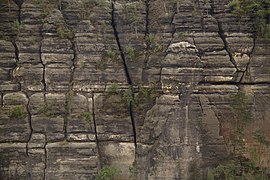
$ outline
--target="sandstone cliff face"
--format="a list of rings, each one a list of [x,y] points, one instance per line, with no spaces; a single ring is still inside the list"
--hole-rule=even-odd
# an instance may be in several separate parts
[[[70,0],[50,1],[27,0],[23,1],[0,1],[0,53],[0,179],[95,179],[99,169],[107,165],[115,167],[122,171],[117,179],[190,179],[195,174],[189,169],[195,164],[200,174],[200,179],[205,179],[208,169],[218,164],[227,154],[224,142],[231,134],[231,122],[237,119],[237,113],[231,105],[232,95],[240,91],[248,97],[253,121],[248,125],[245,131],[246,144],[252,143],[251,132],[257,129],[268,131],[270,124],[269,102],[270,66],[270,57],[269,40],[254,37],[252,33],[252,23],[248,17],[239,19],[231,14],[227,6],[228,0],[183,0],[179,1],[169,0],[124,1],[88,0]],[[260,163],[269,167],[269,158]],[[269,156],[269,152],[265,152],[265,157]]]

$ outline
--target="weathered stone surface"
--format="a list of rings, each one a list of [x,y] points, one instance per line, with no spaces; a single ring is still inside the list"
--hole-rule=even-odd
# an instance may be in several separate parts
[[[6,68],[2,67],[4,68],[0,68],[0,81],[9,81],[11,78],[10,72],[12,71],[12,68]]]
[[[97,171],[98,159],[96,155],[97,148],[95,143],[79,143],[61,142],[56,143],[50,143],[46,146],[47,154],[47,165],[45,175],[47,179],[94,179],[95,175]],[[55,169],[59,169],[60,171],[55,172]]]
[[[138,147],[138,154],[139,175],[140,179],[156,179],[163,178],[167,179],[184,177],[188,178],[187,169],[189,164],[194,161],[200,164],[199,158],[201,155],[199,150],[196,151],[196,147],[201,145],[201,141],[198,135],[200,130],[196,128],[196,123],[198,116],[201,113],[195,97],[190,97],[191,106],[185,105],[186,97],[179,98],[177,95],[163,95],[157,100],[157,104],[146,114],[145,124],[140,133],[142,142]],[[162,167],[166,168],[161,171]],[[184,116],[180,116],[183,112]],[[177,120],[173,119],[177,116]]]
[[[17,93],[13,92],[15,93],[9,93],[4,95],[3,98],[4,105],[22,105],[26,106],[28,103],[28,99],[24,93],[20,92],[15,92]]]
[[[1,171],[0,175],[1,179],[7,180],[10,179],[16,179],[19,177],[26,179],[29,177],[28,173],[30,169],[27,163],[26,148],[26,144],[24,143],[1,143],[0,153],[1,167]]]
[[[43,148],[45,146],[46,140],[46,136],[44,134],[40,133],[33,133],[30,140],[28,144],[28,147],[32,149],[37,148]]]
[[[44,89],[43,82],[43,68],[41,64],[37,65],[25,65],[16,69],[16,71],[14,71],[14,76],[20,81],[22,89],[24,90],[35,91],[41,91]]]
[[[238,117],[231,103],[236,92],[243,92],[248,98],[253,121],[246,127],[243,136],[247,145],[254,146],[254,140],[251,135],[257,129],[264,130],[269,137],[269,93],[270,67],[269,40],[253,36],[253,21],[247,16],[236,17],[227,5],[230,0],[194,1],[189,0],[175,1],[164,0],[146,1],[137,0],[131,1],[117,1],[113,5],[107,0],[89,1],[81,0],[41,1],[29,0],[25,1],[0,1],[0,22],[0,179],[95,179],[97,174],[105,165],[114,167],[122,171],[116,179],[206,179],[208,171],[228,156],[223,139],[230,137],[233,132],[232,123]],[[268,167],[269,152],[263,148],[261,164]],[[191,170],[192,166],[198,169],[196,178]]]
[[[101,158],[105,165],[109,165],[117,168],[118,171],[122,171],[120,173],[116,175],[117,177],[115,178],[120,179],[127,179],[127,177],[132,177],[132,173],[129,168],[133,168],[133,170],[136,170],[134,166],[135,160],[135,150],[134,143],[129,143],[123,142],[117,143],[119,142],[102,142],[100,144]]]
[[[6,81],[0,84],[0,91],[16,91],[14,92],[19,91],[20,87],[19,83],[15,83],[8,81]]]
[[[14,52],[8,52],[6,53],[1,53],[0,56],[0,66],[3,67],[14,67],[16,62],[15,56]],[[7,50],[3,50],[4,52]]]
[[[68,91],[70,83],[71,74],[71,70],[67,68],[51,67],[46,67],[45,70],[45,82],[47,86],[46,85],[46,90],[49,91]],[[61,69],[61,73],[59,73],[59,69]]]
[[[46,115],[44,115],[45,117],[36,116],[32,116],[32,125],[34,132],[51,133],[63,133],[64,121],[64,119],[60,117],[46,117]]]
[[[129,117],[127,100],[124,96],[124,92],[119,94],[97,94],[94,98],[95,106],[94,104],[95,110],[95,114],[97,129],[97,133],[100,140],[104,140],[127,141],[132,141],[133,139],[133,134],[130,115]]]
[[[30,134],[29,119],[27,112],[26,107],[22,105],[6,105],[8,106],[0,107],[0,125],[1,123],[0,130],[0,141],[2,142],[15,141],[26,142],[29,138]]]

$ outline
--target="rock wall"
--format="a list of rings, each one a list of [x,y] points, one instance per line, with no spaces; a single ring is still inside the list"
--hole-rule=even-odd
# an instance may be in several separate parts
[[[209,168],[213,167],[226,157],[227,153],[224,141],[231,133],[230,122],[238,118],[231,104],[232,96],[238,92],[244,92],[250,101],[249,105],[253,120],[245,130],[246,144],[253,143],[250,133],[257,129],[268,131],[270,124],[269,117],[270,51],[269,40],[255,37],[252,32],[252,21],[247,17],[237,18],[231,13],[226,0],[180,0],[135,0],[131,1],[83,0],[1,0],[0,5],[0,105],[0,179],[95,179],[98,171],[107,165],[118,168],[121,172],[116,179],[182,179],[195,178],[204,179]],[[269,167],[269,159],[265,158],[263,164]],[[191,167],[199,170],[196,174]],[[265,154],[270,158],[268,150]]]

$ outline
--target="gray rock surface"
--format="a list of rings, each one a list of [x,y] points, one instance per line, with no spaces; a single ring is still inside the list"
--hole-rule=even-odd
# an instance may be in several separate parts
[[[249,17],[239,18],[232,14],[227,5],[228,0],[186,0],[180,1],[166,0],[144,1],[138,0],[130,1],[120,0],[116,2],[104,0],[93,1],[81,0],[40,1],[32,0],[25,0],[21,6],[11,1],[0,1],[0,161],[0,179],[71,179],[96,179],[98,173],[106,166],[117,168],[118,172],[116,179],[197,179],[205,179],[209,170],[228,156],[224,142],[232,130],[230,123],[238,117],[231,105],[233,95],[242,91],[251,101],[250,105],[253,120],[244,131],[248,144],[254,130],[259,129],[269,132],[270,123],[269,118],[270,51],[269,40],[253,36],[252,23]],[[264,163],[269,161],[270,154],[266,151]],[[199,172],[193,172],[191,167],[195,167]]]

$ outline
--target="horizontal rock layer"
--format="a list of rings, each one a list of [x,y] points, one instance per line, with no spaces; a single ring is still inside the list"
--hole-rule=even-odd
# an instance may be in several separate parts
[[[253,120],[246,128],[244,136],[247,144],[253,144],[251,133],[257,129],[268,132],[269,126],[269,108],[270,61],[269,40],[253,36],[252,23],[249,17],[238,18],[229,11],[226,0],[198,1],[187,0],[183,1],[162,0],[148,1],[109,1],[105,0],[91,1],[77,1],[73,0],[49,1],[26,0],[21,4],[17,1],[0,1],[0,31],[0,173],[0,179],[93,179],[107,166],[117,168],[117,179],[185,179],[192,178],[194,174],[189,168],[195,163],[202,180],[206,177],[208,169],[222,161],[227,155],[224,141],[232,131],[231,123],[239,117],[232,106],[233,96],[239,92],[244,93],[249,100],[249,106]],[[264,152],[264,157],[270,157],[268,152]],[[266,166],[268,158],[261,163]]]

